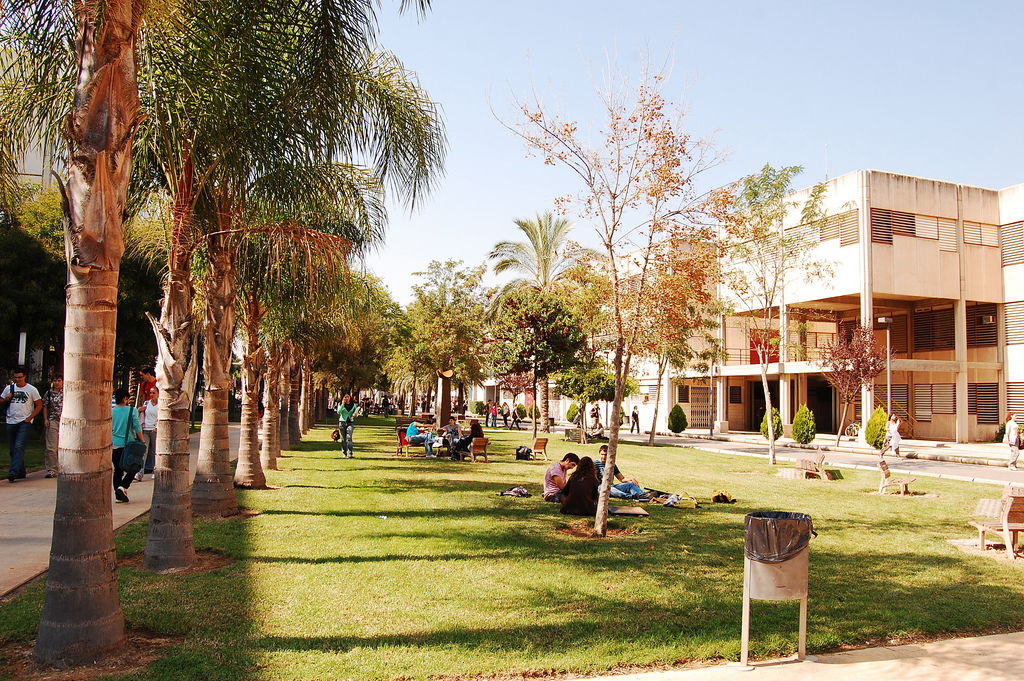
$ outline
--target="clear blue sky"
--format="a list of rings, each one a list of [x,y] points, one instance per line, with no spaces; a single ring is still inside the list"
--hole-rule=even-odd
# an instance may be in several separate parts
[[[635,77],[643,60],[671,66],[666,96],[685,105],[690,132],[712,138],[728,159],[706,180],[719,185],[753,171],[765,163],[804,165],[803,185],[856,169],[873,168],[996,188],[1024,182],[1023,2],[812,1],[741,2],[533,0],[511,2],[436,0],[426,17],[397,13],[398,0],[382,0],[380,42],[398,55],[442,108],[450,146],[445,178],[414,214],[393,205],[386,246],[367,260],[369,268],[381,275],[398,301],[409,302],[414,272],[433,259],[455,258],[478,265],[496,241],[516,236],[512,220],[550,209],[555,197],[578,189],[568,174],[527,156],[524,146],[495,119],[516,120],[513,97],[535,94],[547,105],[574,119],[599,123],[594,89],[611,65]],[[592,227],[578,220],[574,238],[592,244]]]

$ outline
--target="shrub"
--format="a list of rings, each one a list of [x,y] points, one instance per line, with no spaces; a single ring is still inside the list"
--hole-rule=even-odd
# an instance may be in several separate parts
[[[579,412],[579,407],[577,403],[573,402],[568,409],[566,414],[566,418],[570,423],[574,422]]]
[[[525,405],[521,404],[516,404],[515,408],[519,418],[523,420],[526,416],[527,412]]]
[[[526,413],[529,414],[530,418],[535,419],[535,420],[540,418],[540,412],[539,407],[535,403],[530,409],[526,410]]]
[[[688,424],[685,412],[683,410],[677,403],[669,413],[668,420],[668,427],[670,431],[677,434],[686,429]]]
[[[471,404],[471,410],[473,414],[479,415],[483,415],[485,408],[485,403],[481,401],[473,401]]]
[[[812,442],[816,434],[816,424],[813,412],[808,408],[806,404],[802,404],[798,410],[793,422],[793,437],[796,442],[806,445]]]
[[[881,449],[883,445],[886,433],[886,428],[888,417],[884,407],[879,406],[874,411],[868,421],[865,431],[865,438],[868,444],[877,450]]]
[[[781,436],[783,431],[782,420],[778,409],[773,407],[771,411],[774,436],[774,440],[778,440]],[[762,420],[760,431],[765,440],[769,438],[768,431],[768,413],[766,412],[765,416]]]
[[[1006,423],[1004,422],[1000,424],[1000,425],[992,442],[1003,442],[1005,435]]]

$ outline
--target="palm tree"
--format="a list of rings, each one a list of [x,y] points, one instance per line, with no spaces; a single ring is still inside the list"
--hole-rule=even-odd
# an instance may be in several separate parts
[[[497,243],[487,258],[492,261],[495,273],[513,272],[523,275],[505,285],[496,300],[496,309],[500,309],[501,303],[509,293],[519,288],[530,287],[549,292],[573,265],[577,255],[589,250],[578,248],[570,250],[568,236],[574,225],[565,218],[556,218],[550,210],[543,214],[539,214],[533,219],[517,219],[513,222],[526,238],[526,241],[502,241]],[[548,376],[538,376],[541,427],[546,433],[550,430],[548,417],[550,392]]]

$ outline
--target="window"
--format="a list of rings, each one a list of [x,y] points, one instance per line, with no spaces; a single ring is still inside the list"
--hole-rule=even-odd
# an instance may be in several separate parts
[[[1005,318],[1004,323],[1006,336],[1005,341],[1008,344],[1024,344],[1024,302],[1006,303],[1004,309]]]
[[[1020,264],[1024,263],[1024,221],[1002,225],[999,230],[1000,234],[1002,266],[1006,266]]]
[[[689,394],[689,390],[690,386],[686,385],[677,385],[677,398],[676,402],[681,403],[689,403],[690,399]]]
[[[954,348],[954,315],[952,307],[942,309],[914,310],[914,351],[950,349]]]
[[[729,404],[742,404],[742,386],[729,386]]]
[[[964,221],[963,225],[964,233],[964,242],[967,243],[993,247],[999,247],[999,226],[992,224]]]
[[[919,384],[914,386],[914,418],[919,421],[931,421],[933,414],[956,414],[955,393],[955,384]]]
[[[995,347],[997,343],[996,304],[967,305],[967,347]]]
[[[1007,383],[1007,407],[1010,412],[1017,412],[1024,413],[1024,382],[1015,382],[1013,383]]]
[[[873,243],[893,244],[892,235],[892,220],[890,211],[871,208],[871,238]]]
[[[968,383],[968,414],[976,414],[978,424],[1000,424],[1000,416],[998,412],[998,383]]]
[[[858,224],[859,209],[854,209],[826,217],[818,223],[820,241],[825,241],[833,239],[840,239],[840,245],[844,246],[857,243],[859,231]]]

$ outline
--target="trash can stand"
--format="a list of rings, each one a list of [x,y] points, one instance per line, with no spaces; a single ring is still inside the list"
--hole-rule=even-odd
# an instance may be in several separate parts
[[[798,513],[776,512],[758,512],[748,514],[745,520],[745,544],[740,668],[753,669],[748,663],[751,600],[800,601],[798,647],[797,660],[806,659],[806,634],[809,555],[808,540],[814,532],[810,516]]]

